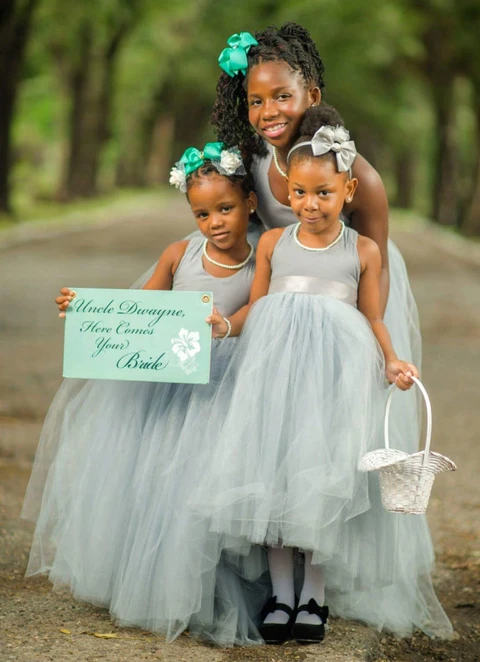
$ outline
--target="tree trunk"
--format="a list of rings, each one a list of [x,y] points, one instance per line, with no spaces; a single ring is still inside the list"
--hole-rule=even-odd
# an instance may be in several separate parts
[[[404,151],[396,156],[395,160],[396,194],[394,202],[394,206],[401,208],[408,209],[412,208],[414,203],[414,179],[415,157],[413,151]]]
[[[455,130],[455,85],[457,69],[455,45],[451,35],[450,14],[441,12],[432,14],[427,24],[424,41],[426,55],[425,64],[425,74],[430,85],[435,122],[434,170],[432,192],[432,209],[434,220],[443,225],[455,225],[457,220],[459,199],[456,167]]]
[[[148,184],[153,185],[163,182],[167,182],[169,173],[172,166],[172,151],[174,143],[175,129],[175,118],[174,114],[170,113],[158,117],[154,127],[151,144],[150,153],[147,163],[146,172],[146,180]]]
[[[477,133],[476,150],[476,155],[477,159],[475,184],[472,197],[465,220],[461,223],[460,228],[462,233],[468,236],[480,236],[480,83],[475,98],[475,108]]]
[[[134,188],[145,187],[147,183],[146,178],[146,163],[148,152],[152,138],[152,122],[145,120],[142,121],[137,118],[129,128],[127,135],[122,140],[122,149],[116,167],[116,178],[115,182],[116,186],[126,188]]]
[[[98,176],[103,148],[110,137],[110,125],[113,88],[116,64],[120,46],[129,26],[122,23],[111,37],[106,47],[100,49],[95,43],[94,25],[87,23],[81,32],[80,41],[82,54],[78,64],[71,73],[69,85],[72,102],[69,123],[69,148],[60,187],[60,197],[65,200],[81,197],[91,197],[97,193]]]
[[[39,0],[27,0],[22,4],[13,0],[4,0],[3,5],[0,9],[0,213],[11,214],[9,177],[10,173],[12,145],[11,140],[11,127],[20,76],[33,13]]]
[[[84,156],[84,151],[88,151],[89,136],[86,127],[91,114],[88,108],[88,100],[92,63],[92,53],[93,29],[91,23],[84,23],[79,33],[79,48],[80,54],[76,67],[70,68],[67,64],[68,71],[66,75],[62,75],[62,81],[65,86],[65,93],[70,102],[70,107],[68,121],[68,146],[65,152],[58,195],[59,200],[65,201],[83,195],[87,192],[91,193],[91,172],[87,172]],[[66,65],[61,66],[57,58],[60,72]]]
[[[187,94],[176,100],[174,108],[175,110],[175,122],[176,126],[175,131],[176,139],[174,147],[175,153],[175,160],[180,157],[184,150],[191,146],[195,146],[198,141],[205,141],[205,137],[199,134],[199,127],[207,127],[211,113],[211,103],[197,99],[189,99]],[[198,148],[200,149],[204,146],[199,143]]]
[[[128,145],[120,156],[117,164],[115,184],[121,188],[140,188],[146,186],[145,171],[145,158],[143,152],[137,148],[129,151]]]
[[[165,99],[172,101],[175,108],[176,93],[175,80],[162,81],[153,93],[150,106],[144,117],[138,118],[136,124],[137,130],[130,131],[124,139],[122,152],[117,167],[116,185],[122,187],[140,187],[149,184],[156,184],[167,179],[167,174],[173,163],[172,152],[174,148],[176,125],[175,112],[164,114]]]
[[[445,79],[441,89],[434,89],[434,107],[436,122],[435,136],[436,140],[434,180],[433,187],[433,212],[434,218],[440,225],[455,225],[457,220],[458,206],[458,197],[456,159],[455,122],[454,80],[453,76],[449,81]]]

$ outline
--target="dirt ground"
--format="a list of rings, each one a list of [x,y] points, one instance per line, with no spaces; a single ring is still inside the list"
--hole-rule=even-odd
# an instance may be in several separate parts
[[[458,473],[438,476],[429,507],[429,517],[437,558],[435,581],[438,594],[457,632],[450,641],[433,641],[421,634],[401,641],[356,623],[333,620],[326,641],[320,646],[300,647],[289,642],[285,646],[224,649],[211,648],[184,634],[171,645],[152,633],[116,627],[105,610],[73,601],[68,593],[53,592],[46,578],[24,579],[32,527],[18,518],[44,414],[61,379],[62,323],[56,316],[52,299],[60,286],[127,287],[157,259],[162,247],[191,230],[190,216],[183,203],[176,202],[166,211],[151,209],[132,216],[130,212],[106,227],[84,229],[9,246],[0,252],[2,283],[0,296],[0,661],[42,662],[66,660],[120,662],[159,660],[178,662],[256,662],[305,661],[350,662],[356,660],[410,661],[431,660],[471,662],[480,659],[479,593],[480,575],[479,493],[480,455],[477,450],[480,426],[480,269],[471,260],[450,252],[426,229],[393,231],[393,236],[405,256],[421,316],[424,339],[423,379],[431,395],[434,414],[434,449],[456,460]]]

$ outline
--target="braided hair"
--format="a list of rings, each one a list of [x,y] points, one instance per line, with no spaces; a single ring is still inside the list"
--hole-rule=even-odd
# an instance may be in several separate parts
[[[186,179],[186,195],[189,200],[189,192],[192,187],[202,179],[207,179],[213,176],[218,176],[226,178],[233,186],[239,186],[245,198],[249,197],[250,193],[255,192],[254,179],[248,167],[245,175],[222,175],[210,160],[206,160],[204,164],[199,168],[191,173]],[[249,218],[250,222],[257,225],[261,225],[260,219],[255,211]]]
[[[213,164],[207,159],[204,164],[199,168],[191,173],[186,179],[187,193],[188,198],[188,192],[196,182],[202,179],[214,176],[219,176],[224,177],[229,180],[232,185],[239,185],[246,198],[248,197],[250,193],[255,191],[252,175],[248,169],[245,175],[227,175],[221,174]]]
[[[270,61],[284,61],[293,69],[302,75],[306,83],[315,85],[323,90],[324,85],[324,66],[317,49],[307,29],[293,22],[287,22],[278,29],[274,27],[268,27],[263,31],[253,33],[259,45],[250,47],[248,54],[248,68],[260,63]],[[255,154],[266,155],[266,147],[249,123],[246,87],[246,78],[241,74],[231,77],[223,71],[218,81],[216,99],[213,109],[211,120],[218,138],[227,145],[238,145],[245,159]]]

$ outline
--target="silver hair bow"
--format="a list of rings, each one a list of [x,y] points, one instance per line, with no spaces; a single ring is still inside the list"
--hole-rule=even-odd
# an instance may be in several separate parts
[[[288,154],[287,161],[294,150],[302,146],[310,145],[315,156],[320,156],[331,151],[335,152],[338,171],[345,172],[350,170],[357,154],[354,141],[351,141],[349,132],[343,126],[331,126],[325,125],[318,129],[310,141],[301,142],[293,147]]]

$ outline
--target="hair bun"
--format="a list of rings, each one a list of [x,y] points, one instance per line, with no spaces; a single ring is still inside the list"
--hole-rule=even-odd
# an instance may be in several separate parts
[[[312,137],[321,126],[344,126],[344,122],[342,117],[334,107],[322,102],[320,105],[311,107],[306,111],[300,127],[300,136]]]

